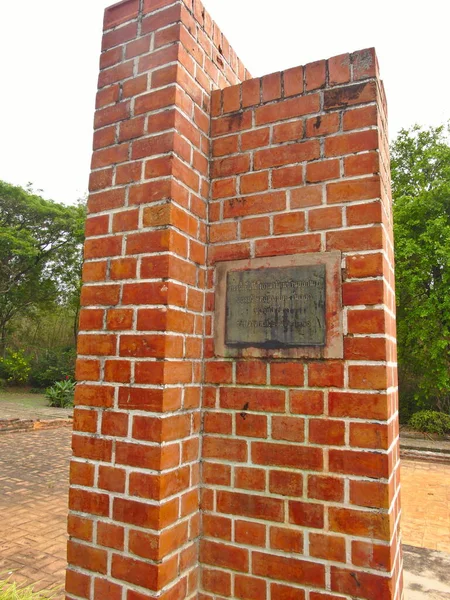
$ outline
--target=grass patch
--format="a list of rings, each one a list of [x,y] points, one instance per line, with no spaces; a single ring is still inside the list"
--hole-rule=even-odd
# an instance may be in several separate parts
[[[12,389],[0,390],[0,401],[8,402],[30,407],[41,407],[48,406],[48,401],[45,396],[45,391],[41,394],[36,394],[32,393],[27,389],[14,388]]]
[[[47,600],[56,599],[58,594],[60,595],[62,592],[61,586],[44,592],[34,592],[31,586],[25,588],[17,586],[17,584],[13,583],[8,579],[4,580],[0,580],[0,600]]]

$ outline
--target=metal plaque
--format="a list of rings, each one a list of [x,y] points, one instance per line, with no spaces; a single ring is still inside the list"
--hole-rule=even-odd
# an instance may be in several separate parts
[[[303,346],[324,346],[326,342],[326,303],[325,299],[326,269],[324,264],[306,266],[298,266],[232,271],[227,273],[226,316],[226,330],[225,343],[230,346],[243,347],[279,348]]]

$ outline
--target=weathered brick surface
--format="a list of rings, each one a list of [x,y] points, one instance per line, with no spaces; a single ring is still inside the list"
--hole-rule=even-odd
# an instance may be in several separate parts
[[[378,77],[375,53],[367,50],[252,79],[198,0],[127,0],[106,10],[96,115],[84,269],[73,468],[71,475],[71,517],[93,523],[88,537],[83,527],[73,529],[68,553],[72,573],[67,598],[195,598],[372,598],[375,590],[390,600],[400,599],[398,445],[392,233],[384,92]],[[343,358],[322,360],[235,357],[224,359],[214,353],[215,269],[221,261],[329,251],[342,252]]]

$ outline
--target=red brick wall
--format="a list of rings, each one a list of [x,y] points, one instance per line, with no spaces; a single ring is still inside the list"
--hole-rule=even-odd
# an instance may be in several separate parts
[[[105,10],[86,235],[70,497],[67,599],[126,600],[201,598],[307,598],[317,600],[340,598],[393,599],[400,570],[396,526],[398,494],[392,239],[384,100],[370,50],[253,80],[198,0],[127,0]],[[328,361],[221,359],[213,355],[214,264],[221,260],[333,250],[343,252],[344,359]],[[203,488],[202,517],[199,510],[199,488]]]
[[[353,597],[376,600],[400,598],[398,442],[394,288],[389,174],[384,98],[373,51],[366,50],[255,79],[212,94],[212,192],[210,204],[208,314],[205,362],[203,464],[202,600],[224,597],[282,600],[286,598],[328,600]],[[344,352],[342,360],[254,359],[245,350],[240,358],[219,359],[214,348],[215,265],[220,261],[255,258],[335,250],[342,252],[342,277]]]

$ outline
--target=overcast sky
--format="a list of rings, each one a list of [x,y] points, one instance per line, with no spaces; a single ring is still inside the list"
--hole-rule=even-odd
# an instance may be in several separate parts
[[[0,0],[1,97],[0,102],[0,179],[23,186],[30,181],[44,196],[61,202],[72,203],[86,192],[89,173],[94,105],[100,47],[103,9],[113,2],[106,0],[15,0]],[[450,3],[446,0],[379,0],[372,4],[357,0],[324,0],[312,2],[296,0],[204,0],[205,5],[251,73],[257,76],[375,45],[388,97],[391,139],[401,127],[408,127],[417,122],[424,125],[439,124],[450,118],[449,33]]]

